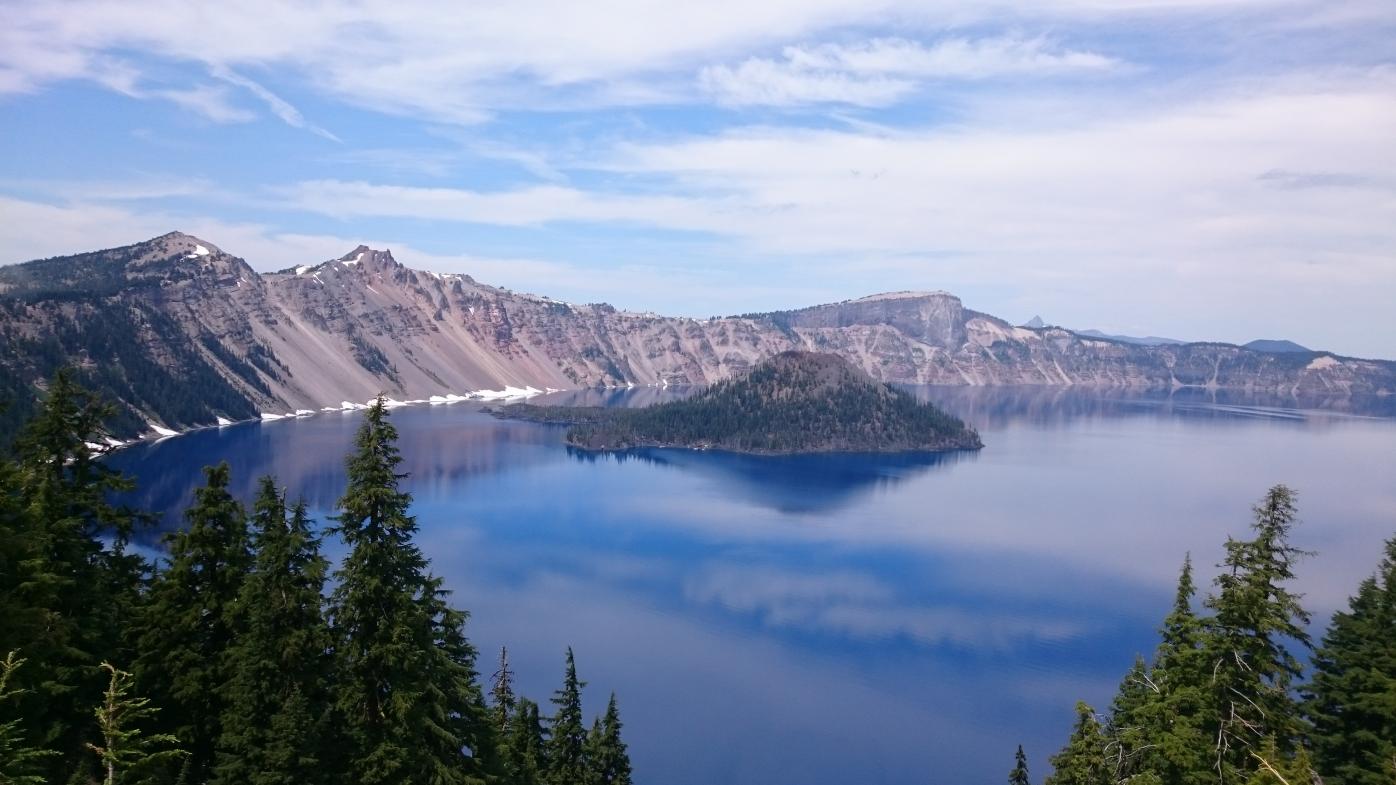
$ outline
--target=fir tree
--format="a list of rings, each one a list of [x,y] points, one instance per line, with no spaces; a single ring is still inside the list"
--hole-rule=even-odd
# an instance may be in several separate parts
[[[1313,679],[1306,689],[1305,711],[1312,726],[1309,736],[1317,765],[1326,785],[1389,785],[1396,781],[1396,685],[1396,537],[1385,545],[1385,556],[1376,575],[1363,581],[1346,611],[1335,613],[1321,644],[1313,658]]]
[[[99,760],[103,785],[141,785],[145,783],[162,781],[170,764],[186,754],[177,747],[179,741],[170,734],[148,734],[139,726],[158,712],[147,699],[130,696],[131,675],[103,662],[101,666],[110,676],[102,704],[95,711],[101,744],[88,744]]]
[[[45,745],[62,754],[49,762],[48,778],[66,780],[72,773],[71,763],[82,758],[92,706],[101,698],[103,675],[97,665],[102,657],[127,656],[123,633],[136,602],[145,562],[125,551],[128,535],[145,517],[109,501],[110,495],[132,488],[130,480],[99,461],[89,443],[101,443],[107,435],[104,425],[113,410],[76,384],[71,372],[63,369],[52,380],[41,408],[16,441],[17,467],[5,469],[0,481],[10,485],[0,503],[4,534],[16,537],[4,549],[14,549],[17,615],[7,616],[0,640],[7,649],[20,648],[31,664],[18,679],[26,685],[19,712]]]
[[[631,771],[627,748],[620,734],[622,725],[619,716],[615,694],[611,693],[606,713],[597,719],[587,738],[586,761],[589,772],[587,783],[591,785],[632,785]]]
[[[16,718],[0,721],[0,785],[42,785],[46,781],[41,775],[41,765],[45,760],[54,756],[54,752],[33,747],[26,740],[20,720]],[[9,707],[21,691],[9,688],[13,675],[26,661],[18,658],[12,650],[0,664],[0,719],[11,714]]]
[[[503,742],[504,782],[508,785],[543,785],[548,769],[546,754],[546,737],[539,714],[538,705],[527,698],[518,698],[515,712],[509,724],[509,735]]]
[[[1078,702],[1076,708],[1077,719],[1075,727],[1065,747],[1049,760],[1054,772],[1044,780],[1044,785],[1108,785],[1113,782],[1106,759],[1105,740],[1102,727],[1092,708],[1083,702]]]
[[[556,707],[556,712],[550,724],[547,782],[551,785],[577,785],[585,782],[587,776],[586,753],[587,730],[584,724],[581,702],[581,689],[586,685],[577,678],[573,652],[569,646],[566,656],[566,668],[563,686],[556,691],[551,701]]]
[[[1273,487],[1254,511],[1253,540],[1227,540],[1223,573],[1216,578],[1217,592],[1207,603],[1215,615],[1209,620],[1203,648],[1211,671],[1209,736],[1214,739],[1216,771],[1223,783],[1241,782],[1255,767],[1253,753],[1265,738],[1273,737],[1281,753],[1292,751],[1300,728],[1299,709],[1290,691],[1294,680],[1302,673],[1302,663],[1287,647],[1286,640],[1307,647],[1309,639],[1305,627],[1309,618],[1296,595],[1284,585],[1294,578],[1293,566],[1305,553],[1288,543],[1296,515],[1293,491],[1282,485]]]
[[[186,512],[188,527],[168,538],[170,565],[155,578],[144,622],[136,668],[141,686],[165,711],[161,726],[178,737],[190,755],[184,761],[186,783],[203,783],[211,776],[215,750],[222,732],[221,720],[227,707],[227,686],[233,675],[230,651],[243,623],[239,599],[251,560],[244,510],[228,491],[229,469],[226,463],[205,468],[206,484],[195,491],[195,502]]]
[[[411,496],[401,491],[396,434],[382,397],[368,410],[356,438],[356,450],[347,460],[348,488],[339,503],[338,530],[351,550],[339,571],[330,603],[336,654],[334,706],[349,752],[345,777],[366,785],[420,783],[447,785],[476,782],[482,774],[480,739],[485,738],[483,700],[473,685],[473,653],[462,633],[463,614],[447,613],[437,580],[428,575],[426,561],[413,541],[417,523],[408,513]]]
[[[1022,746],[1018,745],[1015,757],[1015,764],[1013,769],[1009,772],[1008,781],[1009,785],[1031,785],[1026,756]]]
[[[232,676],[213,782],[222,785],[309,785],[326,780],[324,764],[330,636],[323,612],[322,594],[328,566],[321,554],[303,503],[298,503],[288,517],[284,499],[271,477],[262,478],[252,517],[255,562],[241,589],[244,628],[229,653]]]

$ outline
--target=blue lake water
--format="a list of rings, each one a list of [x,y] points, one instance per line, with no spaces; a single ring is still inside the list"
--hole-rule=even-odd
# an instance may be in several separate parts
[[[1202,395],[1140,396],[1051,389],[917,389],[976,425],[987,446],[982,452],[921,456],[756,457],[663,449],[601,458],[567,449],[560,428],[497,420],[466,404],[394,410],[424,551],[471,616],[470,630],[487,676],[499,646],[508,644],[522,691],[542,703],[560,681],[564,648],[574,646],[590,715],[617,692],[638,781],[650,785],[848,785],[852,783],[1001,783],[1021,742],[1038,776],[1069,730],[1077,698],[1105,707],[1136,652],[1150,652],[1184,554],[1190,552],[1207,581],[1227,535],[1245,535],[1251,505],[1273,483],[1297,487],[1303,519],[1294,538],[1318,554],[1300,566],[1300,585],[1320,625],[1375,566],[1383,540],[1396,533],[1396,402],[1281,402]],[[110,460],[142,483],[137,502],[166,512],[166,526],[176,526],[204,464],[227,460],[240,495],[250,497],[256,477],[269,472],[326,518],[344,487],[342,464],[360,416],[338,414],[209,430],[121,451]],[[661,394],[642,391],[562,394],[554,400],[635,405]]]

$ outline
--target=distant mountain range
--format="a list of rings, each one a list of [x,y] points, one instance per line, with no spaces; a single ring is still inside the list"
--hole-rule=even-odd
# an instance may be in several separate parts
[[[0,399],[10,403],[0,416],[0,440],[27,414],[46,379],[63,364],[78,367],[85,381],[120,406],[116,428],[121,438],[245,419],[353,407],[381,391],[398,400],[443,401],[482,390],[705,383],[744,373],[763,358],[792,349],[838,353],[879,381],[971,385],[1035,384],[1165,388],[1195,386],[1275,392],[1396,393],[1396,363],[1304,351],[1275,352],[1217,343],[1145,345],[1053,327],[1027,328],[964,307],[959,299],[945,292],[895,292],[795,310],[705,320],[620,311],[606,304],[575,304],[489,286],[470,277],[407,269],[386,252],[361,246],[339,258],[264,275],[209,242],[177,232],[131,246],[0,267]]]

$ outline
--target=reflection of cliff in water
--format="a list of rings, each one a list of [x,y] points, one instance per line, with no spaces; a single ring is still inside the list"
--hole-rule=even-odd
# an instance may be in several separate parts
[[[1212,390],[1184,387],[1174,391],[1140,391],[1124,389],[1051,386],[903,386],[920,400],[930,401],[985,432],[1019,423],[1054,426],[1081,420],[1144,416],[1214,420],[1267,419],[1311,426],[1331,425],[1348,417],[1396,417],[1396,396],[1304,395],[1280,396],[1236,390]]]
[[[314,510],[332,510],[345,489],[344,461],[363,416],[349,413],[329,413],[302,420],[246,424],[223,429],[209,429],[113,453],[107,460],[113,468],[134,473],[138,489],[119,500],[161,516],[158,529],[165,532],[183,525],[183,512],[204,480],[200,467],[226,461],[231,469],[231,490],[236,498],[250,503],[261,475],[272,474],[291,500],[303,499]],[[499,420],[485,415],[461,417],[459,412],[416,409],[410,415],[392,418],[399,430],[403,461],[400,470],[408,475],[407,487],[419,501],[450,495],[468,478],[514,468],[564,459],[556,449],[562,437],[559,428]]]
[[[945,469],[958,462],[974,460],[977,451],[882,453],[829,453],[773,456],[744,454],[719,451],[666,448],[640,448],[617,452],[602,452],[583,450],[568,446],[567,453],[574,459],[584,463],[636,461],[683,470],[717,481],[718,486],[746,501],[788,513],[824,512],[844,506],[868,493],[888,487],[935,469]]]

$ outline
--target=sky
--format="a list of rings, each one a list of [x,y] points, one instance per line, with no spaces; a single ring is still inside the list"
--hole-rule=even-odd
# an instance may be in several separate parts
[[[789,308],[896,290],[947,290],[968,306],[1020,324],[1035,315],[1067,327],[1227,342],[1280,337],[1349,355],[1396,358],[1396,5],[1388,0],[759,0],[546,2],[82,0],[0,0],[0,264],[127,244],[181,229],[269,271],[340,256],[360,243],[391,250],[402,263],[559,298],[676,315],[705,316]]]

